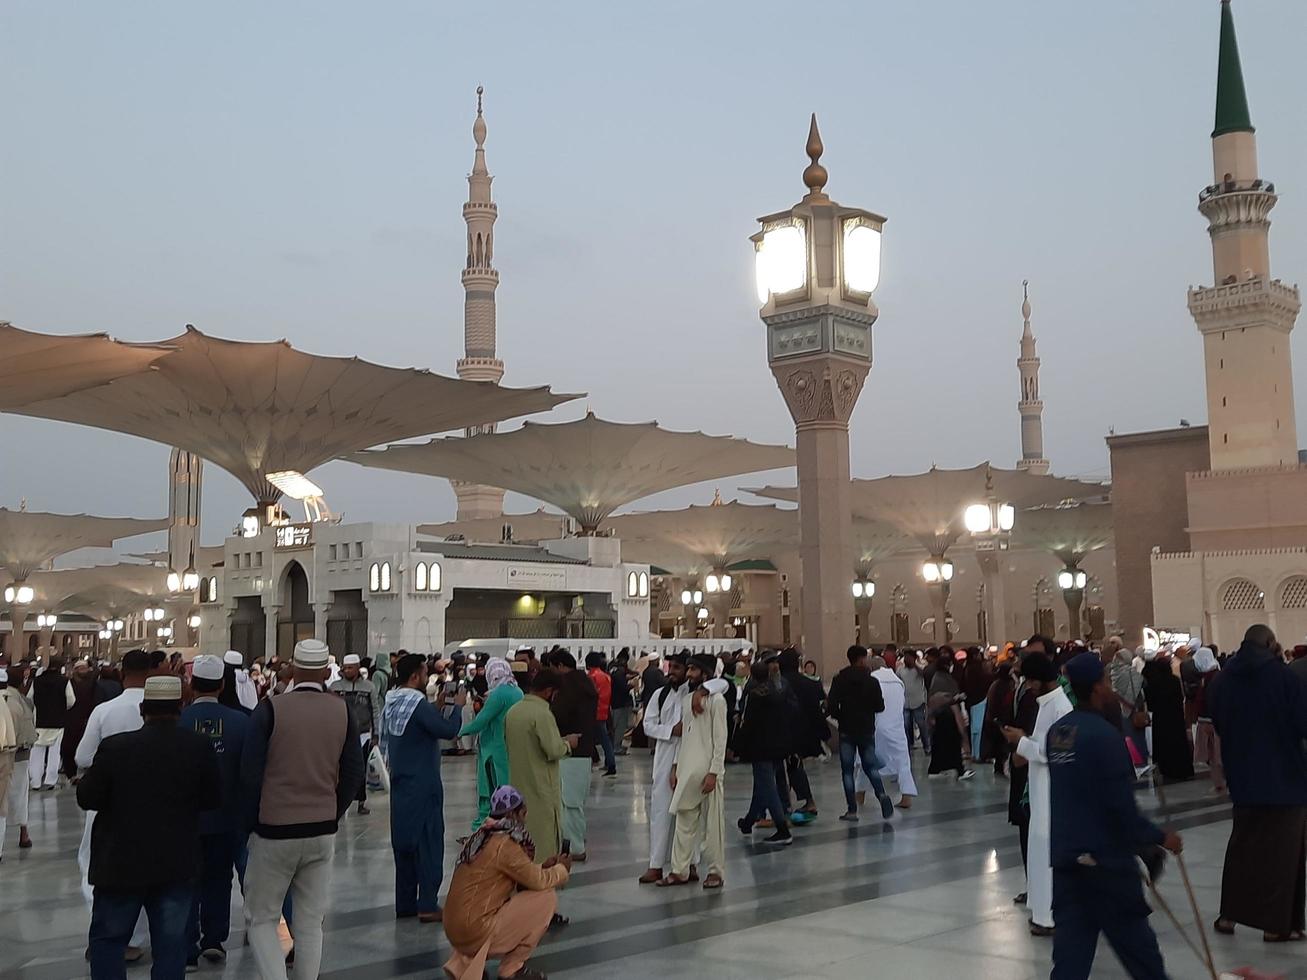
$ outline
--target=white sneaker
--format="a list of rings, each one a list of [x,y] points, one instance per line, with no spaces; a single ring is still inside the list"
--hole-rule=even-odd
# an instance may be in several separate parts
[[[957,777],[958,781],[963,781],[971,779],[975,774],[974,770],[967,769]]]

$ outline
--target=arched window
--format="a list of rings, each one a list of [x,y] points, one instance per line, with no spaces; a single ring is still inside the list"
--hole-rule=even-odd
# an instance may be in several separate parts
[[[1236,578],[1226,583],[1221,590],[1221,606],[1224,611],[1259,611],[1265,608],[1264,593],[1256,584],[1245,578]]]
[[[380,590],[388,593],[391,589],[391,566],[388,561],[381,564],[380,575]]]
[[[640,572],[638,582],[638,593],[641,598],[649,597],[649,576],[647,572]]]
[[[633,598],[637,596],[638,592],[638,575],[634,570],[628,573],[626,593],[628,598]]]
[[[370,591],[375,592],[380,591],[381,587],[380,572],[380,565],[377,563],[373,563],[370,568],[369,575],[369,587]]]
[[[415,567],[414,586],[415,590],[420,592],[427,590],[428,576],[428,572],[427,565],[423,562],[419,562]]]
[[[1281,607],[1287,610],[1291,609],[1296,610],[1307,609],[1307,575],[1295,575],[1287,580],[1281,588],[1280,601]]]
[[[440,565],[436,562],[432,562],[429,570],[428,589],[432,592],[440,592],[442,585],[442,570]]]

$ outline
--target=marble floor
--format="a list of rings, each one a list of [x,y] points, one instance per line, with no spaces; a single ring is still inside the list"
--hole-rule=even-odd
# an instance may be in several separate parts
[[[589,811],[588,863],[578,867],[561,901],[571,927],[548,937],[531,964],[557,978],[712,977],[716,980],[863,976],[1021,980],[1049,975],[1051,941],[1029,937],[1023,910],[1010,901],[1024,887],[1017,838],[1006,820],[1006,783],[983,766],[972,781],[927,780],[917,752],[921,794],[914,809],[885,823],[868,817],[855,826],[836,821],[842,809],[838,762],[812,763],[809,768],[822,812],[790,848],[773,850],[741,838],[732,826],[749,797],[748,770],[733,767],[726,778],[729,806],[726,889],[715,894],[692,888],[661,890],[636,884],[647,858],[646,795],[650,760],[644,753],[623,757],[618,780],[594,779]],[[68,980],[86,975],[83,953],[88,920],[75,859],[83,821],[69,789],[32,796],[33,849],[19,852],[11,825],[0,869],[0,977],[4,980]],[[447,948],[440,927],[394,920],[387,799],[377,793],[369,817],[350,815],[341,826],[336,857],[335,898],[328,918],[322,978],[329,980],[438,977]],[[1185,835],[1187,865],[1205,921],[1216,917],[1223,852],[1230,825],[1228,805],[1211,797],[1209,783],[1199,779],[1167,793],[1175,825]],[[1213,937],[1218,969],[1250,965],[1290,977],[1307,977],[1307,949],[1264,946],[1258,933],[1241,929],[1236,937]],[[446,816],[449,840],[469,827],[474,801],[473,761],[466,758],[445,760]],[[1153,917],[1173,979],[1206,976],[1179,932],[1159,910]],[[254,978],[237,906],[226,968],[203,967],[197,977]],[[1162,896],[1197,942],[1180,877],[1173,865],[1161,886]],[[1104,943],[1093,975],[1126,976]],[[1140,790],[1141,805],[1155,811],[1159,802],[1151,790]],[[147,977],[149,968],[135,967],[128,976]]]

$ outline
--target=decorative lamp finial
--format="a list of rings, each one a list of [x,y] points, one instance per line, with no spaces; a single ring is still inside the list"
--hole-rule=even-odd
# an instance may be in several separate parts
[[[809,197],[824,197],[823,189],[828,179],[828,171],[820,164],[819,160],[824,150],[818,127],[815,112],[811,115],[810,130],[805,150],[811,161],[804,171],[803,176],[804,183],[809,189]]]
[[[1029,321],[1031,314],[1031,306],[1029,301],[1028,286],[1028,280],[1023,280],[1023,295],[1022,314],[1024,320]]]
[[[483,110],[482,102],[483,98],[483,86],[478,86],[476,90],[477,98],[477,114],[473,129],[474,137],[478,150],[482,149],[486,135],[486,125],[482,114]]]

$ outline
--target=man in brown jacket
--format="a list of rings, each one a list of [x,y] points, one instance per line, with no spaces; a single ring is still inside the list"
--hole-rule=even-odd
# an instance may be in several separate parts
[[[479,980],[483,975],[487,959],[499,959],[498,977],[516,980],[544,980],[542,973],[526,968],[526,962],[549,927],[557,905],[555,889],[568,881],[572,857],[564,853],[540,865],[534,864],[534,844],[525,826],[526,805],[521,794],[513,786],[503,785],[492,796],[490,817],[467,841],[458,858],[445,908],[444,927],[454,952],[443,968],[450,980]]]

